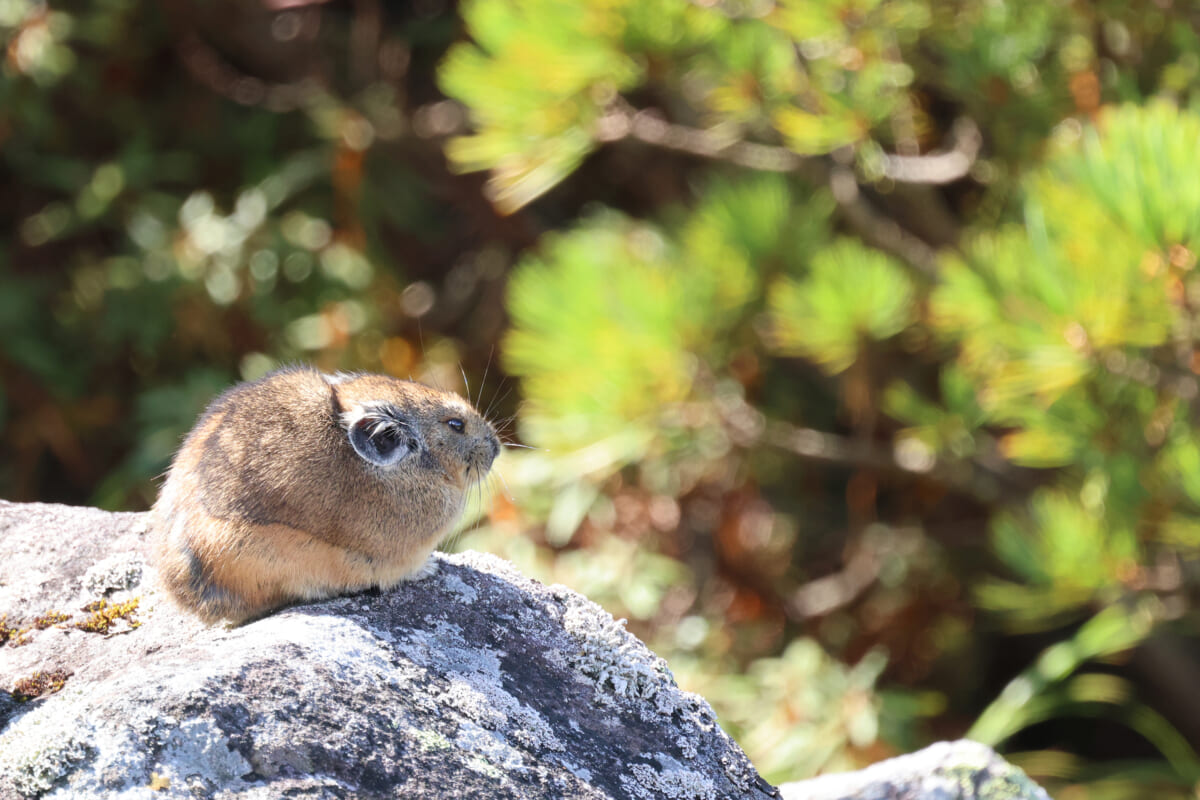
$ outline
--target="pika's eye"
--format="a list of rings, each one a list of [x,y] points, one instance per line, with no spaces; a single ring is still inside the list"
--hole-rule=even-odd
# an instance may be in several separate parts
[[[465,424],[463,420],[459,418],[451,418],[446,421],[446,423],[455,433],[463,433],[465,430]]]

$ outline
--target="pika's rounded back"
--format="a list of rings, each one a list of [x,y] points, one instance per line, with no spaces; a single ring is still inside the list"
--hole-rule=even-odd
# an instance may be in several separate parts
[[[388,587],[418,572],[459,515],[467,492],[484,478],[501,449],[494,428],[462,397],[412,382],[374,374],[326,375],[307,367],[279,370],[259,380],[233,387],[209,405],[177,454],[151,515],[162,582],[182,605],[206,619],[245,619],[290,601],[320,598],[373,586]]]

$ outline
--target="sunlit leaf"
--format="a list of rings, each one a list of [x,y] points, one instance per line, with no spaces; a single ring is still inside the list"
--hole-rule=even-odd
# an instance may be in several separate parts
[[[816,362],[832,373],[843,371],[855,360],[864,339],[885,339],[902,331],[913,319],[913,285],[903,268],[885,254],[844,238],[813,256],[808,276],[800,281],[786,279],[773,286],[769,296],[771,322],[770,343],[775,350],[785,355],[801,355]]]
[[[632,86],[639,78],[640,68],[619,45],[625,25],[617,6],[597,5],[583,7],[549,0],[523,0],[515,3],[498,0],[475,0],[464,5],[464,16],[476,44],[461,43],[450,50],[438,73],[444,91],[467,106],[478,132],[449,141],[446,155],[463,171],[491,169],[491,198],[500,210],[510,213],[546,191],[574,170],[594,145],[593,128],[613,91]]]

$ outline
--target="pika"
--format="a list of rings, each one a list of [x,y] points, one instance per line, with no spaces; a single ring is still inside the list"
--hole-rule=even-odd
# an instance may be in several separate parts
[[[160,578],[179,604],[210,623],[223,618],[240,623],[292,601],[317,599],[373,587],[387,588],[421,573],[427,558],[460,514],[467,492],[483,480],[501,449],[495,429],[462,397],[417,383],[374,374],[327,375],[308,367],[289,367],[229,389],[210,404],[177,452],[150,517]]]

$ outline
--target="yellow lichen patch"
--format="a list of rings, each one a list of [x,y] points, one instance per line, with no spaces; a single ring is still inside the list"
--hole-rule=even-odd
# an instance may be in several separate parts
[[[33,626],[39,630],[43,630],[57,624],[67,621],[71,617],[67,614],[56,611],[49,611],[44,614],[33,619]]]
[[[57,669],[49,672],[35,672],[30,676],[17,681],[11,694],[13,698],[19,702],[25,702],[40,696],[54,693],[61,690],[72,673],[62,669]]]
[[[84,631],[96,633],[108,634],[119,618],[125,620],[130,628],[137,628],[141,623],[135,619],[135,614],[140,598],[133,598],[123,603],[111,604],[105,599],[98,600],[88,604],[82,609],[90,614],[88,618],[75,624],[74,627]]]
[[[28,643],[28,637],[29,627],[14,627],[9,624],[7,614],[0,615],[0,645],[7,644],[14,647]]]
[[[149,787],[152,791],[161,791],[170,788],[170,781],[169,777],[160,775],[152,771]]]

